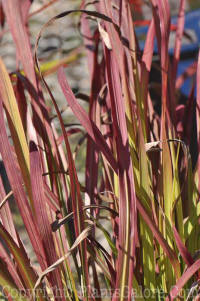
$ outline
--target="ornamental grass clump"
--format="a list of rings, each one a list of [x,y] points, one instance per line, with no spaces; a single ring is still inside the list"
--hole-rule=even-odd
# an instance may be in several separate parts
[[[168,1],[150,0],[153,18],[147,22],[148,28],[145,40],[144,49],[140,49],[136,31],[145,21],[134,21],[135,12],[141,14],[142,1],[119,0],[79,1],[76,10],[64,11],[60,6],[60,13],[43,25],[36,39],[35,48],[31,48],[30,37],[28,27],[30,0],[7,0],[1,2],[1,25],[7,24],[16,48],[16,68],[9,72],[0,58],[0,152],[11,189],[8,195],[0,178],[0,284],[2,298],[9,300],[51,300],[176,300],[192,300],[196,295],[198,299],[200,261],[199,257],[200,241],[199,215],[200,169],[199,151],[200,143],[200,55],[193,67],[196,78],[187,99],[183,104],[179,91],[181,78],[176,76],[181,52],[181,42],[184,35],[184,19],[185,1],[181,0],[177,22],[172,28],[170,21],[170,9]],[[53,24],[58,24],[65,18],[79,17],[79,33],[83,42],[66,57],[53,61],[41,61],[38,55],[38,48],[45,32]],[[65,72],[68,65],[77,63],[80,56],[84,56],[88,63],[90,89],[89,96],[82,93],[74,94]],[[154,65],[153,60],[155,40],[157,45],[159,57],[160,86],[158,99],[153,97],[151,77]],[[13,215],[12,202],[16,207],[29,239],[29,244],[36,259],[30,258],[21,237]],[[59,106],[54,92],[47,83],[47,75],[54,74],[63,94],[64,108]],[[170,30],[176,31],[173,61],[168,57]],[[76,121],[75,126],[63,113],[66,108],[74,114]],[[80,182],[78,159],[84,162],[84,176]],[[194,144],[197,148],[197,156],[191,156],[191,137],[195,137]],[[46,7],[60,1],[50,1],[40,9],[45,14]],[[77,145],[72,150],[71,139],[74,134]],[[161,114],[155,109],[160,98]],[[86,100],[84,107],[80,102],[81,98]],[[47,92],[52,104],[47,102]]]

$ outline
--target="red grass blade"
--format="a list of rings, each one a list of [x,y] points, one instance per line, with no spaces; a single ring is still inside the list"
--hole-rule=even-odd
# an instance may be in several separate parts
[[[9,272],[12,277],[12,278],[19,289],[24,290],[24,286],[21,279],[20,278],[15,265],[14,264],[12,260],[9,256],[1,243],[0,244],[0,257],[5,264],[6,264],[6,268]]]
[[[182,275],[173,287],[170,292],[169,297],[166,298],[166,301],[172,300],[176,299],[179,293],[184,286],[187,282],[200,268],[200,259],[199,259],[193,263]]]
[[[117,165],[115,160],[112,154],[101,133],[97,127],[92,120],[89,119],[86,113],[83,108],[79,105],[66,79],[65,73],[63,68],[60,68],[58,72],[58,80],[68,103],[70,106],[73,112],[82,125],[95,143],[99,149],[104,155],[107,159],[111,166],[114,170],[116,173],[117,169]]]
[[[3,225],[8,232],[12,237],[17,244],[18,242],[18,241],[16,233],[15,228],[11,211],[8,202],[7,204],[8,200],[4,205],[3,208],[0,209],[0,215],[2,222]],[[0,198],[3,199],[7,196],[6,195],[3,184],[2,178],[0,176]]]
[[[28,233],[39,262],[44,269],[46,267],[43,247],[40,240],[39,235],[38,228],[34,222],[33,217],[30,206],[27,200],[23,186],[22,187],[23,182],[21,174],[14,157],[12,149],[7,136],[6,129],[4,122],[3,110],[2,101],[0,97],[0,151],[5,167],[10,184],[21,215]]]
[[[19,269],[22,280],[24,284],[27,289],[33,289],[37,278],[35,271],[33,269],[30,264],[30,261],[19,239],[19,246],[16,245],[16,244],[10,235],[5,229],[1,223],[0,224],[0,234],[1,236],[4,240],[10,252],[13,256],[17,266],[17,269]]]
[[[188,77],[192,77],[196,72],[197,68],[197,63],[196,61],[194,62],[188,67],[186,69],[176,80],[176,90],[180,89],[184,82]]]
[[[185,14],[184,13],[186,0],[181,0],[180,2],[178,18],[176,34],[176,37],[174,49],[174,54],[172,72],[172,80],[174,86],[177,72],[178,63],[180,59],[181,46],[181,42],[184,31]]]
[[[155,223],[151,218],[146,210],[139,200],[137,202],[137,208],[145,222],[149,227],[153,233],[154,236],[163,249],[165,253],[169,259],[174,269],[176,275],[178,276],[180,271],[179,269],[180,269],[179,263],[176,254],[170,247],[157,227]]]
[[[140,80],[142,88],[141,91],[141,98],[144,104],[144,110],[145,114],[144,118],[145,118],[146,129],[148,129],[148,121],[147,123],[148,114],[147,110],[148,106],[148,91],[149,75],[151,68],[152,61],[153,57],[154,46],[155,28],[154,20],[152,20],[147,34],[144,50],[142,58],[141,71],[141,78]]]
[[[7,21],[9,25],[17,50],[17,55],[20,59],[22,63],[25,73],[35,88],[36,88],[36,81],[35,72],[32,54],[31,52],[31,48],[27,32],[25,25],[25,17],[29,8],[30,1],[10,0],[6,0],[8,1],[3,1],[3,6],[6,16]],[[26,7],[22,5],[24,3],[25,5],[29,4]],[[23,47],[20,46],[23,45]],[[22,13],[23,10],[23,15]]]
[[[176,244],[181,255],[183,259],[188,266],[192,265],[194,262],[194,261],[191,255],[184,244],[183,243],[179,234],[175,227],[176,226],[173,226],[173,230],[176,243]]]
[[[58,259],[56,254],[53,237],[50,224],[49,218],[47,213],[47,209],[45,193],[41,167],[40,156],[37,148],[34,142],[32,140],[30,143],[30,167],[31,181],[33,201],[35,212],[36,221],[39,226],[39,230],[41,239],[45,252],[47,264],[48,266],[55,262]],[[57,270],[50,275],[51,283],[52,287],[57,288],[59,293],[61,293],[63,289],[62,282],[59,269]],[[54,298],[60,298],[59,294]],[[62,296],[63,301],[64,297]]]

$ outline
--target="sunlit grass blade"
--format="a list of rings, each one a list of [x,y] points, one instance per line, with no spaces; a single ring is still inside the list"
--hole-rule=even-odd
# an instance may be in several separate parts
[[[6,113],[8,117],[8,121],[11,133],[15,148],[16,152],[23,176],[24,181],[26,184],[27,189],[29,193],[29,197],[31,198],[30,175],[30,167],[29,158],[28,147],[24,130],[17,103],[9,75],[3,62],[0,58],[0,81],[1,97],[4,105],[6,109]]]

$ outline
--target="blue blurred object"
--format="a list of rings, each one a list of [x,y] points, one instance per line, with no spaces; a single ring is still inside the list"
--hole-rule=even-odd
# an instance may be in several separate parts
[[[197,58],[198,53],[200,44],[200,9],[196,9],[198,10],[191,11],[185,14],[185,18],[184,35],[182,40],[181,53],[181,57],[179,63],[177,72],[177,76],[179,76],[193,63],[194,63]],[[138,38],[139,42],[140,49],[143,50],[144,48],[145,38],[148,30],[148,26],[142,26],[140,27],[136,27],[136,34]],[[192,84],[192,78],[187,78],[184,82],[181,88],[181,93],[186,96],[189,96],[191,90]],[[172,31],[170,34],[169,49],[169,55],[173,58],[176,31]],[[172,17],[171,22],[173,25],[177,24],[177,17]],[[155,40],[154,53],[155,55],[158,54],[157,43]]]

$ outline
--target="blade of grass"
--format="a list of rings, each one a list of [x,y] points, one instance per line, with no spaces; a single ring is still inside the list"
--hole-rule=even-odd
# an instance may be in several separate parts
[[[46,198],[45,197],[45,193],[42,174],[42,170],[39,153],[37,147],[32,140],[30,143],[30,161],[31,181],[33,201],[35,210],[36,221],[38,225],[40,225],[39,229],[40,233],[41,240],[44,248],[47,262],[48,265],[50,265],[57,260],[57,257],[54,244],[50,223],[47,211],[47,206],[45,202]],[[62,292],[63,289],[60,271],[56,269],[55,273],[50,274],[51,283],[52,287],[57,288],[57,292]],[[55,299],[60,297],[64,300],[63,296],[55,295]]]
[[[181,0],[180,3],[178,16],[177,25],[176,36],[175,40],[174,53],[173,61],[172,76],[172,81],[174,85],[174,89],[175,87],[175,81],[177,72],[178,64],[178,63],[180,59],[181,46],[181,42],[184,31],[185,14],[184,13],[186,1],[185,0]]]
[[[39,262],[44,269],[46,265],[45,260],[44,251],[39,236],[38,228],[34,222],[33,217],[29,203],[28,203],[24,189],[22,185],[23,181],[20,171],[16,163],[15,158],[13,154],[13,151],[10,144],[7,136],[3,113],[3,105],[0,97],[0,151],[5,167],[10,184],[21,215],[31,241]]]
[[[1,209],[1,205],[0,207],[0,214],[2,222],[2,223],[7,231],[8,231],[15,241],[17,244],[17,237],[16,232],[12,215],[9,205],[7,201]],[[2,179],[0,176],[0,197],[1,199],[5,199],[6,197],[5,189],[4,188]]]
[[[193,263],[182,275],[178,280],[171,290],[169,295],[166,299],[166,301],[172,300],[176,299],[179,294],[179,293],[184,286],[187,282],[200,268],[200,259],[199,259]]]
[[[89,119],[86,113],[83,108],[79,105],[73,94],[65,77],[64,71],[61,67],[58,72],[58,79],[63,92],[65,96],[67,101],[75,115],[79,120],[82,125],[90,136],[97,146],[102,152],[107,159],[114,171],[117,171],[117,168],[116,163],[114,158],[100,131],[99,130],[92,120]]]
[[[29,297],[25,297],[21,291],[19,290],[18,289],[13,280],[11,276],[7,270],[6,266],[0,259],[0,283],[2,287],[4,293],[8,298],[8,300],[13,300],[15,299],[17,301],[27,301]],[[14,293],[14,297],[13,295]]]
[[[0,234],[1,236],[4,240],[9,250],[13,256],[17,264],[17,268],[19,269],[21,277],[23,277],[23,282],[25,283],[25,287],[28,289],[32,290],[34,287],[37,278],[36,274],[30,264],[30,260],[28,258],[26,253],[21,244],[18,247],[10,235],[5,229],[1,223],[0,224]]]
[[[9,273],[19,290],[24,290],[25,288],[23,283],[21,282],[23,281],[20,277],[17,270],[15,265],[5,249],[1,243],[0,244],[0,257],[2,261],[6,267],[6,269]]]
[[[23,126],[14,92],[12,86],[8,73],[2,59],[0,59],[0,75],[1,73],[0,82],[0,88],[1,92],[0,92],[3,103],[5,107],[11,133],[18,158],[24,181],[25,181],[27,189],[29,193],[29,197],[31,198],[30,174],[29,153]]]
[[[80,192],[80,188],[76,171],[75,166],[70,147],[67,134],[64,125],[58,106],[45,80],[40,72],[40,74],[44,84],[50,96],[54,106],[59,119],[63,134],[67,151],[68,158],[69,172],[71,188],[72,205],[74,214],[74,221],[75,231],[77,236],[85,229],[84,223],[84,216],[79,213],[82,207],[82,200]],[[84,241],[80,245],[80,255],[82,266],[81,264],[82,277],[81,282],[83,295],[88,299],[88,294],[90,289],[88,273],[88,266],[87,257],[86,242]],[[39,71],[40,69],[37,57],[37,53],[35,52],[35,58],[37,67]],[[36,52],[39,39],[38,37],[35,50]],[[40,33],[39,36],[40,38]]]

